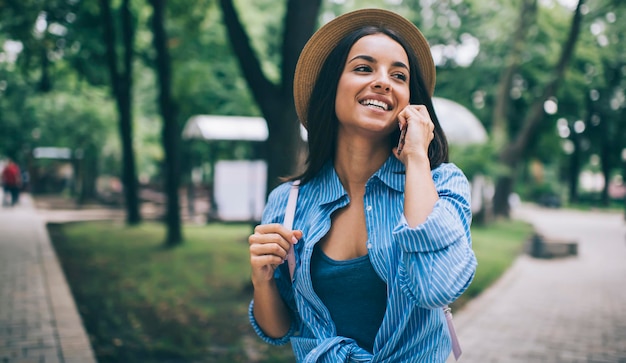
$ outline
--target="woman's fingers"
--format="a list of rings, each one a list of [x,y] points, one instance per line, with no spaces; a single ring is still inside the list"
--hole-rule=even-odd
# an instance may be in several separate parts
[[[284,249],[280,244],[271,242],[269,243],[257,243],[250,245],[250,254],[254,256],[263,256],[270,255],[277,256],[281,261],[286,259],[288,250]]]
[[[280,245],[286,251],[290,249],[292,244],[295,244],[302,236],[302,231],[297,231],[289,230],[278,224],[270,224],[266,225],[260,225],[255,228],[255,233],[249,237],[249,244],[267,244],[272,243]]]
[[[255,227],[255,233],[249,236],[249,248],[251,261],[251,265],[253,269],[253,275],[257,271],[268,278],[272,278],[270,273],[274,270],[276,266],[284,262],[287,257],[287,253],[293,244],[297,243],[298,239],[302,238],[302,231],[296,230],[290,230],[279,224],[266,224]],[[268,271],[269,266],[272,268]]]
[[[428,112],[427,108],[423,105],[409,105],[401,112],[401,116],[400,120],[401,126],[406,126],[406,124],[413,124],[424,127],[428,132],[433,132],[434,128],[434,125]]]
[[[434,124],[432,121],[427,109],[424,105],[408,105],[403,112],[404,114],[404,127],[412,129],[411,132],[412,135],[416,135],[421,134],[426,136],[428,141],[432,140],[432,135],[434,131]]]

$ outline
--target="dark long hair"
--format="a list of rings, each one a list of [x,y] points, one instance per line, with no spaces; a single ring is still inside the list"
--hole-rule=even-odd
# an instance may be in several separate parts
[[[293,180],[300,179],[303,184],[313,179],[328,160],[334,159],[336,151],[337,136],[339,123],[335,111],[335,103],[338,83],[342,73],[349,53],[353,45],[364,36],[376,34],[384,34],[399,43],[405,50],[409,59],[410,77],[409,85],[410,93],[410,104],[422,104],[426,106],[434,125],[434,138],[429,146],[428,153],[431,169],[435,168],[444,162],[448,162],[448,145],[447,140],[434,111],[431,99],[418,66],[419,61],[411,49],[398,33],[389,29],[373,26],[367,26],[352,33],[343,38],[331,52],[325,61],[318,76],[310,97],[307,113],[308,149],[307,164],[305,170],[301,175],[291,178]],[[390,136],[390,144],[393,148],[398,143],[400,131],[396,129]]]

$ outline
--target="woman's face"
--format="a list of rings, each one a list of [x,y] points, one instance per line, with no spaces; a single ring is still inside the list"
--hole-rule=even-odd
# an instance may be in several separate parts
[[[401,45],[386,35],[382,34],[375,34],[361,37],[351,48],[338,83],[335,107],[335,111],[340,124],[340,131],[350,130],[373,133],[379,136],[386,136],[397,127],[397,117],[401,110],[409,104],[410,93],[409,86],[409,61],[405,50]]]

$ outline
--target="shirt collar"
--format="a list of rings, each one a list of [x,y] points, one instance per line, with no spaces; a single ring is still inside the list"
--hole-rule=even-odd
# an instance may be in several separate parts
[[[328,160],[320,171],[315,179],[315,183],[317,186],[320,205],[334,202],[347,195],[347,194],[338,176],[331,160]]]
[[[395,190],[399,192],[403,192],[405,187],[405,176],[406,170],[404,166],[392,153],[386,161],[377,172],[375,172],[371,179],[376,178],[381,181],[390,188]]]
[[[328,161],[320,171],[314,181],[319,191],[319,201],[320,205],[334,202],[347,195],[347,194],[339,178],[333,165],[332,161]],[[371,176],[370,181],[378,179],[390,188],[400,192],[404,192],[405,180],[405,167],[394,155],[390,155],[384,164]]]

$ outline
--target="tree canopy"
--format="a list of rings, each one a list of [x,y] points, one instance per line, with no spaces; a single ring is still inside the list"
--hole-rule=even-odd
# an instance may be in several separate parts
[[[574,16],[577,2],[565,0],[443,0],[375,0],[282,2],[242,0],[188,0],[165,3],[166,44],[171,58],[171,96],[177,110],[175,120],[179,127],[193,114],[265,116],[271,135],[266,153],[273,178],[292,172],[301,161],[285,152],[298,150],[299,144],[277,147],[281,141],[299,132],[293,111],[290,81],[300,47],[316,27],[342,12],[363,7],[384,7],[405,15],[418,25],[430,42],[438,70],[435,95],[459,102],[476,114],[494,138],[494,130],[503,130],[506,140],[514,140],[523,128],[528,111],[550,84]],[[122,156],[112,96],[106,92],[111,82],[106,66],[106,45],[102,32],[101,9],[96,2],[56,0],[52,1],[0,1],[0,155],[17,155],[24,161],[37,145],[60,146],[95,150],[99,174],[121,175]],[[581,172],[603,173],[605,180],[618,180],[624,166],[626,97],[625,4],[618,0],[586,0],[581,6],[580,32],[558,88],[542,104],[540,119],[527,145],[520,152],[520,178],[530,181],[513,189],[531,197],[530,184],[541,190],[547,183],[568,191],[571,200],[588,187],[577,184]],[[150,21],[153,9],[147,1],[133,0],[129,2],[134,30],[132,105],[133,143],[137,160],[137,177],[143,182],[162,183],[165,154],[160,136],[161,124],[157,99],[156,53]],[[504,146],[496,142],[476,151],[485,164],[468,161],[467,166],[496,177],[507,173],[505,164],[498,168],[497,156]],[[181,175],[188,175],[195,163],[205,163],[214,151],[192,143],[180,143]],[[528,164],[539,161],[548,172],[543,179],[533,176]],[[497,115],[498,96],[508,103],[502,115],[506,126],[499,129]],[[606,188],[598,192],[606,203],[609,198]],[[458,153],[459,165],[467,158]],[[121,2],[112,0],[115,9]],[[115,16],[116,27],[122,18]],[[223,156],[227,149],[217,150]]]

